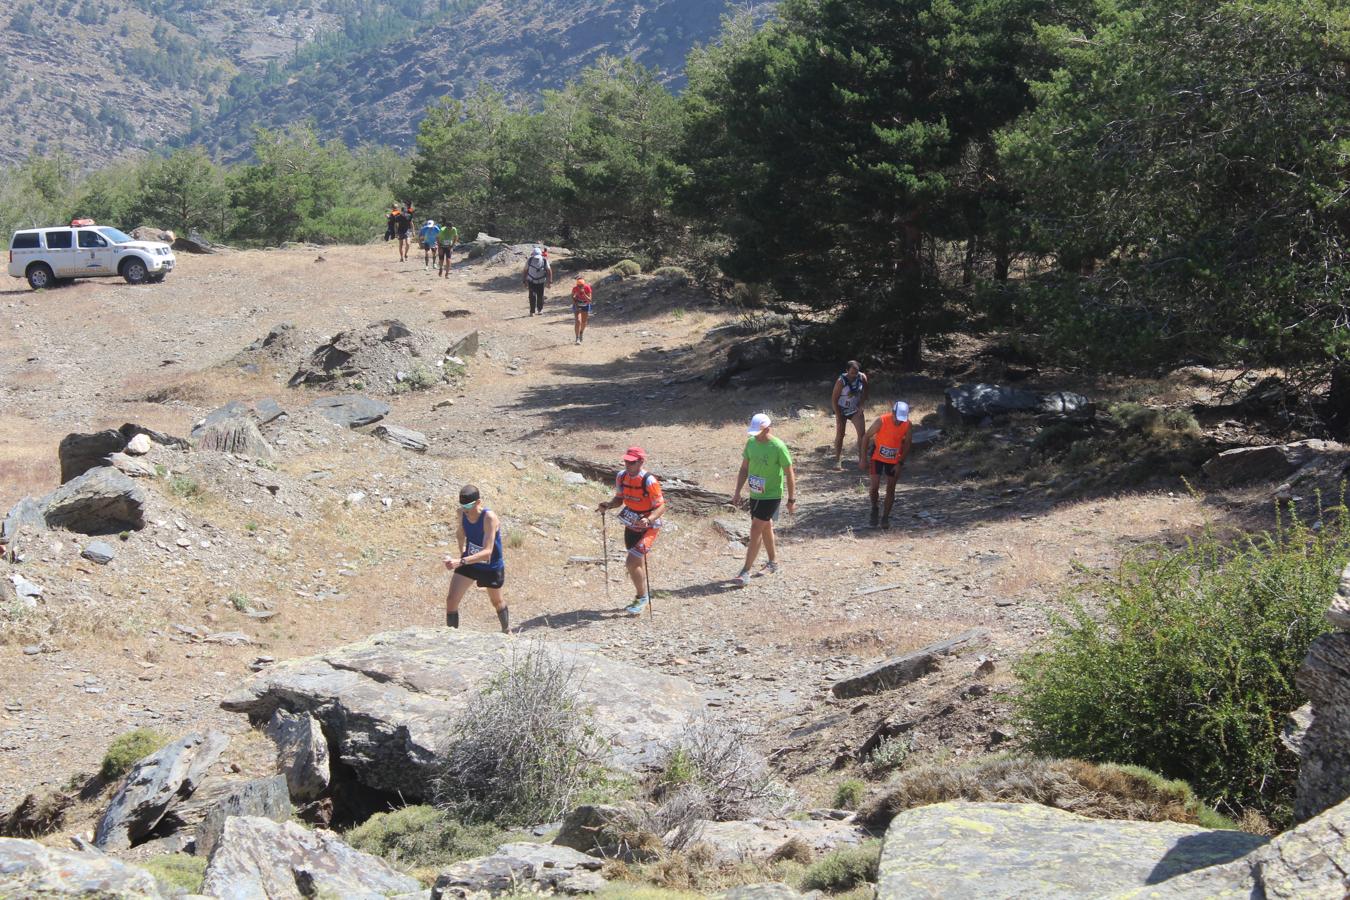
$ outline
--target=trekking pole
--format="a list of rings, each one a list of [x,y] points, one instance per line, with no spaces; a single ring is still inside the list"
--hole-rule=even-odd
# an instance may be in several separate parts
[[[654,616],[654,607],[652,601],[653,590],[651,585],[648,564],[648,556],[644,552],[643,557],[644,575],[646,582],[647,593],[648,601],[647,605],[649,616]]]
[[[609,560],[607,534],[607,516],[603,509],[600,513],[602,521],[602,538],[603,560],[606,600],[607,604],[611,603],[609,571]]]

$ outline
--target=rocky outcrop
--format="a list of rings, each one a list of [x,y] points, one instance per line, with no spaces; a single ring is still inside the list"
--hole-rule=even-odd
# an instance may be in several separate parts
[[[1311,723],[1298,742],[1301,759],[1294,813],[1296,821],[1303,821],[1343,801],[1350,796],[1350,565],[1342,573],[1338,590],[1327,613],[1328,620],[1337,630],[1315,639],[1296,678],[1299,688],[1311,701]]]
[[[593,893],[604,887],[606,880],[598,873],[603,864],[602,860],[563,846],[522,842],[503,845],[491,855],[454,864],[437,878],[431,893],[432,900],[463,900],[470,897],[521,892],[572,895]]]
[[[426,452],[429,447],[429,443],[425,434],[414,430],[392,425],[380,424],[373,429],[373,435],[385,441],[415,452]]]
[[[193,432],[194,444],[197,450],[222,452],[250,458],[271,459],[274,451],[264,438],[257,423],[249,414],[229,418],[222,421],[206,425]]]
[[[228,743],[228,739],[218,732],[192,733],[137,762],[127,775],[96,826],[94,844],[102,849],[125,849],[146,838],[174,806],[191,795]]]
[[[94,897],[109,900],[156,900],[167,896],[161,892],[154,877],[150,873],[102,854],[69,852],[49,847],[32,840],[0,838],[0,897],[12,898],[65,897]]]
[[[201,890],[203,894],[223,900],[309,900],[316,897],[373,898],[420,891],[421,886],[415,879],[397,872],[381,859],[352,849],[331,832],[309,830],[292,822],[278,823],[265,818],[238,816],[227,819],[215,850],[211,855]]]
[[[126,447],[127,439],[120,431],[110,429],[90,434],[74,433],[68,434],[62,439],[58,447],[61,483],[64,484],[92,469],[110,465],[110,458],[113,453],[121,452]]]
[[[44,501],[44,520],[49,527],[62,528],[88,534],[143,528],[147,496],[144,490],[127,476],[111,466],[102,466],[87,471],[62,485]]]
[[[268,778],[223,783],[210,800],[203,803],[205,808],[195,831],[195,855],[209,856],[218,844],[226,822],[230,817],[247,816],[264,818],[279,822],[287,821],[293,812],[285,777],[278,775]]]
[[[308,714],[294,715],[279,708],[266,725],[265,732],[277,747],[277,768],[285,777],[290,797],[298,801],[314,800],[326,790],[331,780],[329,749],[318,721]]]
[[[278,709],[311,714],[321,722],[334,757],[346,765],[363,784],[381,791],[400,792],[408,802],[426,797],[450,725],[482,684],[504,669],[522,646],[505,635],[457,630],[418,628],[382,634],[320,655],[271,666],[249,687],[224,700],[223,708],[248,714],[255,723],[267,722]],[[689,682],[562,645],[539,643],[542,650],[575,667],[580,677],[581,705],[591,709],[597,724],[609,741],[610,763],[628,772],[655,762],[662,748],[704,704]]]
[[[1201,469],[1208,481],[1220,486],[1232,485],[1261,480],[1271,481],[1284,478],[1317,459],[1327,457],[1344,458],[1346,447],[1335,442],[1320,440],[1305,440],[1292,443],[1254,447],[1242,447],[1224,451],[1206,462]]]
[[[1013,413],[1034,413],[1039,411],[1041,406],[1041,396],[1032,391],[985,383],[976,383],[956,386],[946,389],[944,403],[938,410],[939,417],[945,422],[952,424],[977,425],[986,419]]]
[[[1162,900],[1213,900],[1217,898],[1276,900],[1341,900],[1350,895],[1350,801],[1346,801],[1311,820],[1274,838],[1270,843],[1230,863],[1195,870],[1125,894],[1118,898],[1158,898]]]
[[[1192,871],[1237,860],[1266,843],[1266,839],[1240,832],[1208,830],[1189,825],[1094,819],[1036,804],[953,802],[918,807],[898,814],[885,833],[879,869],[878,900],[914,900],[918,898],[1103,898],[1134,891]]]
[[[891,690],[917,680],[937,668],[943,657],[960,652],[989,641],[988,629],[976,628],[912,652],[888,659],[855,676],[836,682],[832,687],[833,694],[840,698],[851,698]]]

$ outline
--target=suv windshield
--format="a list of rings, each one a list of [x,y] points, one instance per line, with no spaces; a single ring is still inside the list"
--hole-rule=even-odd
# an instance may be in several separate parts
[[[130,236],[113,227],[103,226],[96,229],[111,241],[118,244],[132,242],[134,239]]]

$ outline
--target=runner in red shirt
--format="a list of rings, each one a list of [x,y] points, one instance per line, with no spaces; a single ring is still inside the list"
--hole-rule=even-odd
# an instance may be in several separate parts
[[[571,291],[574,316],[574,323],[575,341],[578,345],[582,343],[584,334],[592,307],[593,290],[591,285],[587,284],[582,276],[578,276]]]
[[[645,452],[640,446],[629,447],[623,458],[624,469],[617,473],[614,498],[596,507],[601,513],[617,507],[623,507],[619,517],[625,526],[625,544],[628,549],[626,567],[637,592],[636,599],[624,610],[632,615],[640,614],[650,601],[644,561],[656,539],[662,524],[661,516],[665,506],[662,490],[656,478],[644,469]]]

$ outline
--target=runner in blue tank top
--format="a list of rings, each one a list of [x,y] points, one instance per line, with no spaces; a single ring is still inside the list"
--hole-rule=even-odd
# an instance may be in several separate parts
[[[457,535],[460,551],[459,557],[447,556],[444,561],[446,568],[453,573],[446,600],[446,625],[452,628],[459,628],[459,606],[472,584],[485,588],[498,617],[502,632],[509,633],[509,609],[502,595],[505,571],[499,520],[496,514],[483,506],[478,488],[466,484],[459,493],[461,515]]]

